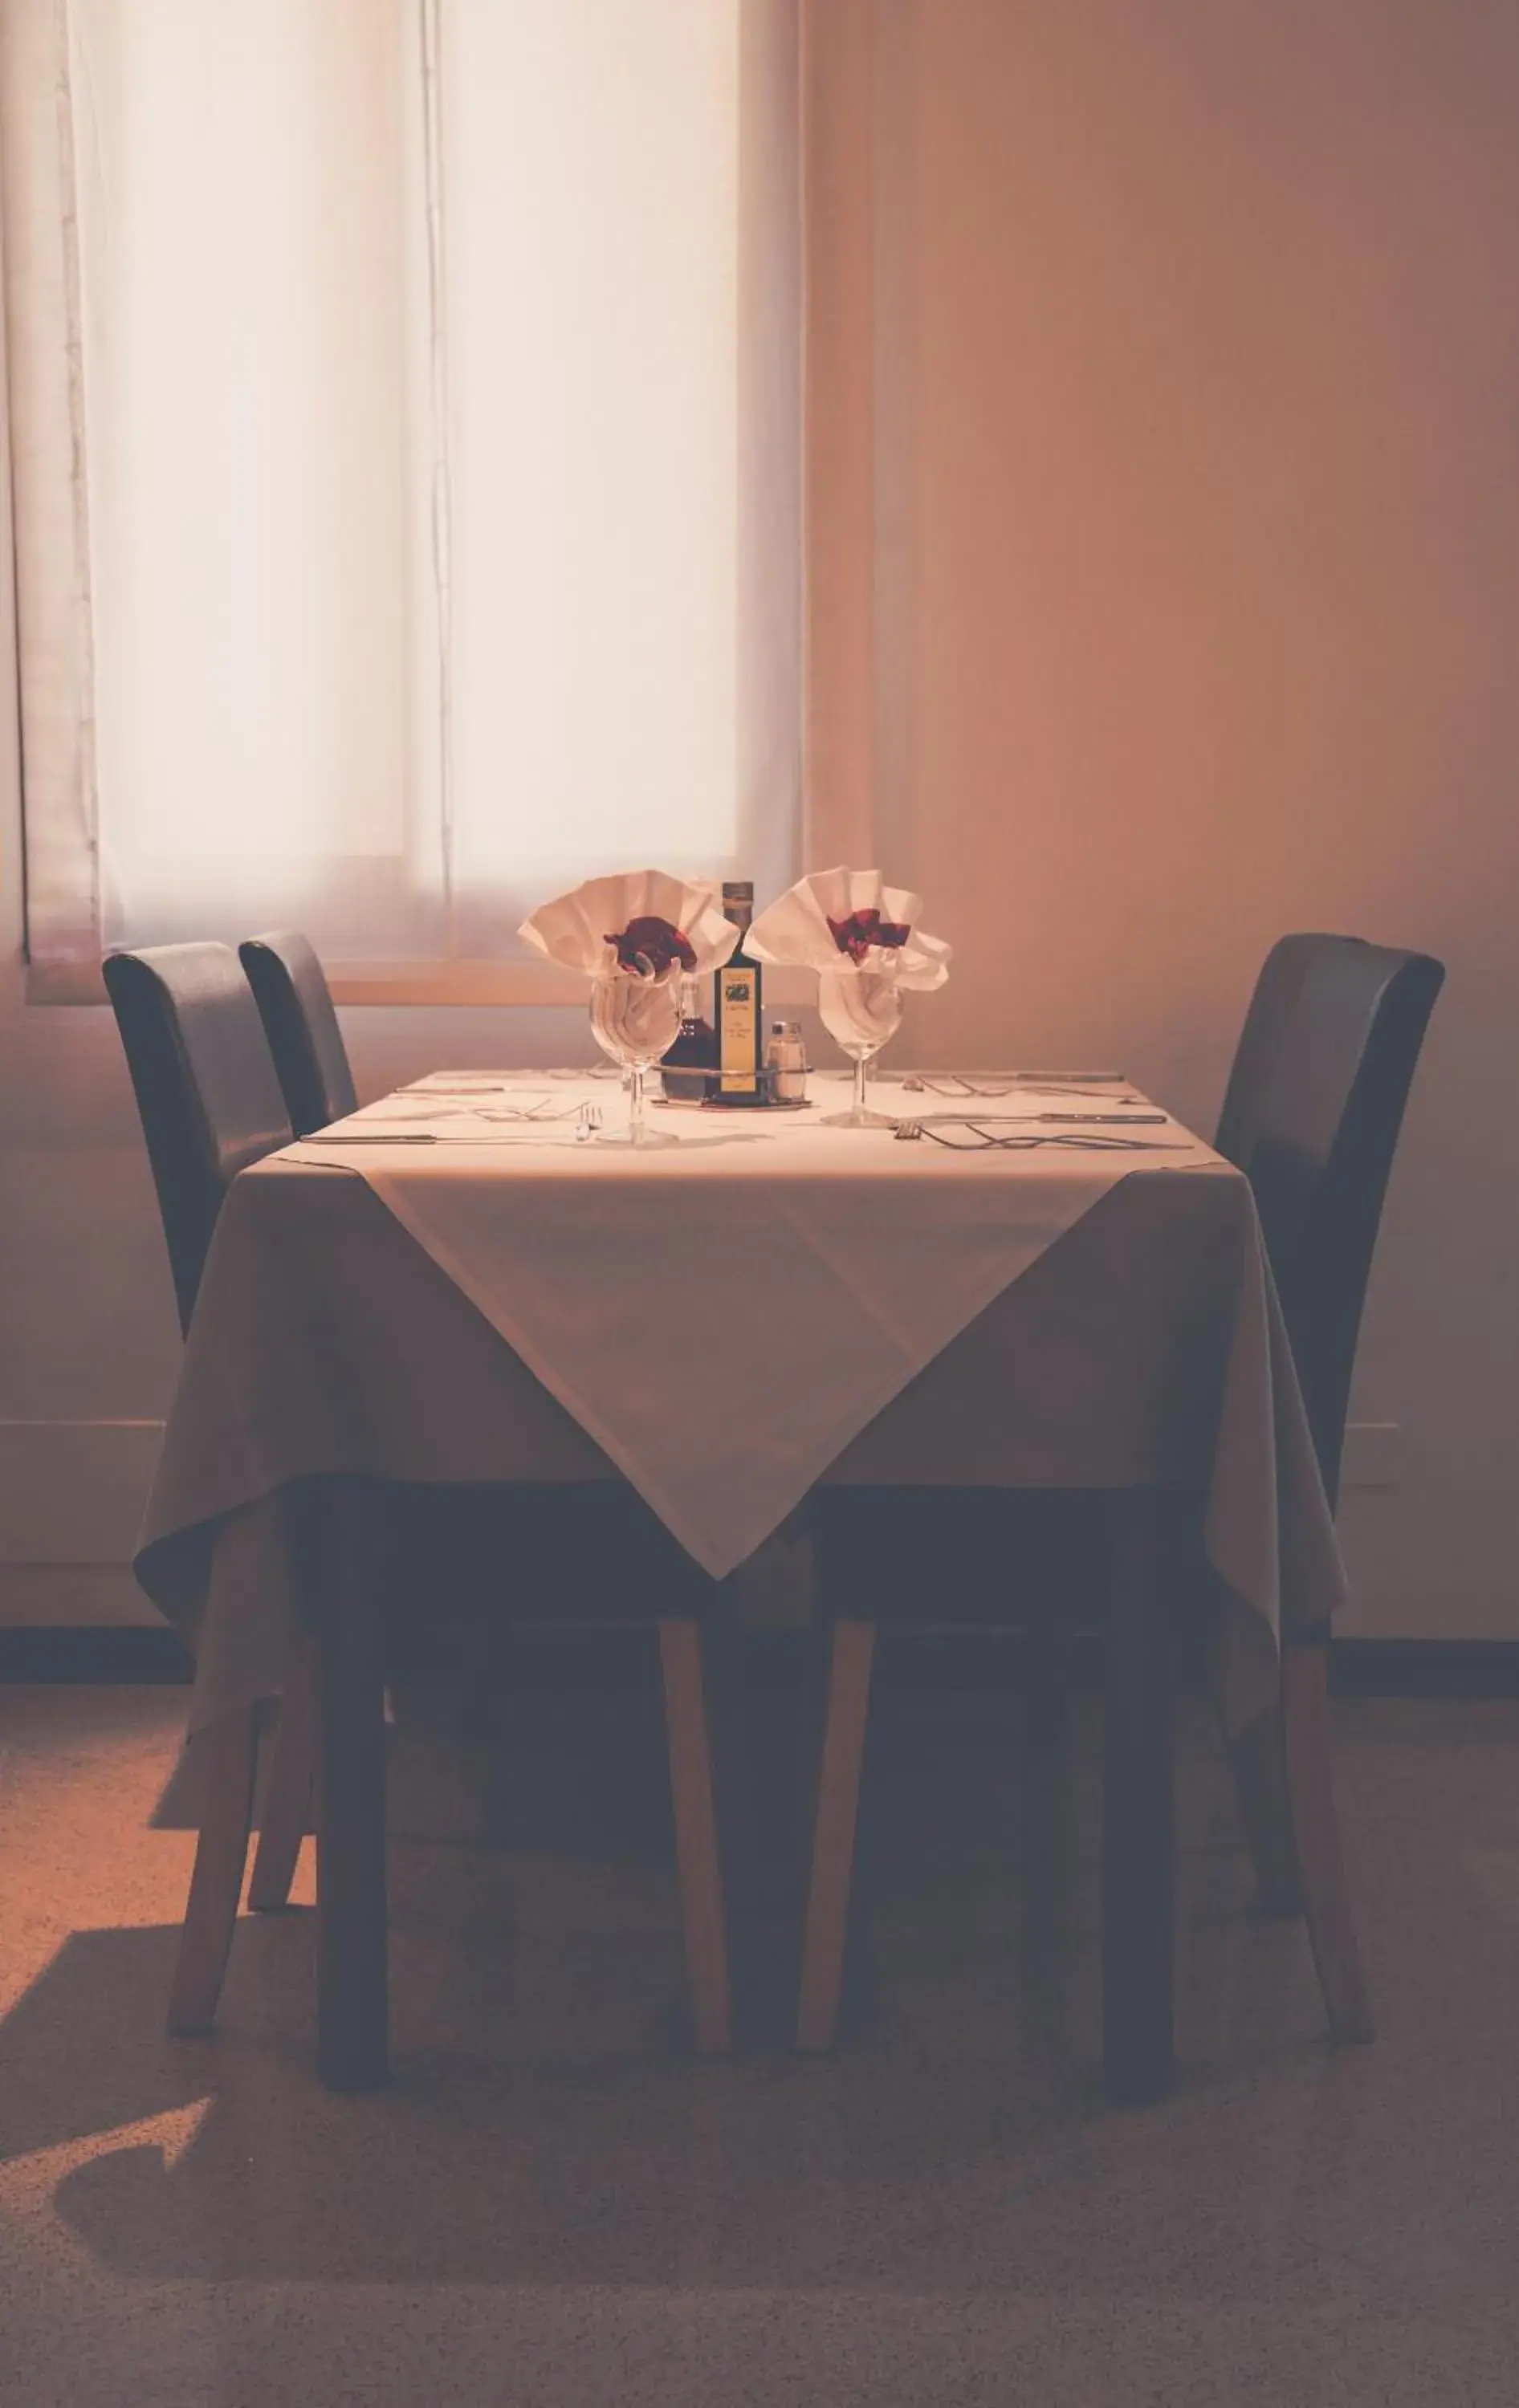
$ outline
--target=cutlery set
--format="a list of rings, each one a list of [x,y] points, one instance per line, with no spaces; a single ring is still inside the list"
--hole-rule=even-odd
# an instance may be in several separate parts
[[[906,1142],[930,1140],[950,1151],[1024,1150],[1053,1146],[1096,1151],[1189,1150],[1185,1143],[1115,1134],[1135,1127],[1165,1127],[1168,1116],[1154,1109],[1088,1111],[1042,1110],[1007,1114],[948,1113],[900,1120],[892,1134]],[[1094,1088],[1123,1084],[1119,1074],[1095,1073],[1020,1074],[990,1084],[953,1076],[909,1075],[901,1081],[902,1090],[996,1099],[1073,1096],[1089,1102],[1140,1107],[1147,1100],[1136,1095],[1093,1095]],[[443,1105],[446,1116],[535,1127],[572,1122],[575,1143],[590,1140],[603,1126],[602,1107],[595,1102],[564,1103],[543,1096],[523,1105]],[[473,1132],[454,1135],[430,1128],[373,1125],[316,1131],[300,1142],[331,1147],[507,1144],[511,1138]],[[444,1086],[421,1083],[395,1092],[417,1098],[509,1094],[507,1081]]]
[[[336,1127],[311,1133],[297,1141],[303,1145],[321,1145],[345,1149],[357,1146],[435,1145],[507,1145],[520,1140],[503,1131],[499,1135],[481,1132],[442,1132],[428,1128],[373,1125],[349,1128]],[[577,1142],[595,1134],[602,1125],[602,1110],[598,1103],[582,1103],[551,1111],[530,1109],[518,1111],[494,1111],[460,1117],[479,1117],[494,1122],[538,1127],[573,1120],[573,1137]]]

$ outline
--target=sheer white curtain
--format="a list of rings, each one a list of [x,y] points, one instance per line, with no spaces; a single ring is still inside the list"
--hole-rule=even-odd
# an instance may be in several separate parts
[[[534,899],[593,870],[654,859],[675,869],[781,881],[793,870],[800,784],[800,263],[795,0],[8,0],[0,17],[0,105],[20,594],[31,953],[63,991],[102,946],[299,921],[334,960],[375,964],[510,957],[516,923]]]

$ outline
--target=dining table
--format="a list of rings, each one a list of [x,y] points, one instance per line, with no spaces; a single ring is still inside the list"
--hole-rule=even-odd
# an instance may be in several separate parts
[[[696,1587],[740,1614],[770,1552],[821,1491],[1077,1491],[1182,1515],[1204,1594],[1213,1685],[1226,1731],[1241,1735],[1275,1704],[1283,1630],[1325,1626],[1344,1598],[1344,1576],[1248,1182],[1208,1144],[1113,1071],[903,1071],[871,1081],[883,1128],[828,1125],[848,1081],[816,1073],[797,1109],[652,1108],[661,1146],[619,1144],[627,1111],[615,1077],[583,1071],[441,1070],[271,1154],[235,1180],[212,1239],[135,1570],[194,1656],[190,1737],[280,1693],[315,1627],[331,1684],[366,1666],[355,1712],[379,1718],[378,1658],[360,1548],[329,1555],[320,1598],[304,1555],[312,1496],[368,1499],[423,1492],[446,1514],[451,1497],[630,1489],[664,1528]],[[1120,2025],[1168,2048],[1170,1854],[1168,1593],[1162,1555],[1127,1552],[1110,1600],[1106,1987],[1110,2072],[1126,2046]],[[321,1878],[322,1971],[383,1945],[383,1750],[370,1730],[329,1751],[322,1768],[323,1827],[370,1839],[334,1849]],[[386,2032],[373,2018],[351,2046],[382,2072]],[[539,1621],[556,1610],[552,1567],[532,1598]],[[346,2048],[329,2000],[329,2059]]]

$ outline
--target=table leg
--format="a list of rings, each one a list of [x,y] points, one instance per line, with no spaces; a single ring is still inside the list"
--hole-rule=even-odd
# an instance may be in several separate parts
[[[1105,1713],[1103,1846],[1103,1983],[1105,2081],[1110,2099],[1122,2105],[1148,2104],[1168,2092],[1173,2068],[1172,1995],[1173,1961],[1172,1620],[1169,1597],[1167,1499],[1155,1490],[1117,1495],[1110,1502],[1110,1589]]]
[[[734,2040],[747,2049],[762,2043],[767,2036],[765,1966],[767,1925],[761,1844],[762,1813],[755,1787],[762,1767],[753,1727],[755,1702],[745,1633],[733,1617],[729,1601],[716,1594],[702,1635],[725,1931],[730,1975],[730,2008]]]
[[[331,2089],[358,2092],[383,2085],[388,2073],[384,1675],[377,1524],[383,1508],[382,1491],[373,1484],[335,1480],[324,1499],[320,1562],[320,1722],[318,1840],[318,2061],[321,2079]]]
[[[789,2047],[795,2025],[801,1890],[804,1885],[801,1785],[807,1758],[803,1731],[805,1688],[768,1677],[765,1650],[735,1617],[729,1598],[717,1598],[704,1635],[736,2042],[746,2050]]]
[[[1072,1665],[1056,1613],[1036,1602],[1024,1658],[1025,1688],[1019,1774],[1022,1842],[1019,1978],[1023,2028],[1030,2045],[1046,2063],[1063,2065],[1070,2061],[1069,1971],[1073,1926],[1072,1902],[1078,1855],[1074,1810],[1076,1740]]]

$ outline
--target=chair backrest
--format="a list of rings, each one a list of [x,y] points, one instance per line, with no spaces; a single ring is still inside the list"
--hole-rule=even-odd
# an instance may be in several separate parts
[[[293,1133],[254,998],[232,948],[207,941],[111,954],[104,963],[105,982],[117,1019],[137,1102],[161,1211],[181,1326],[187,1329],[220,1206],[238,1171],[292,1140]]]
[[[275,931],[246,940],[238,950],[260,1011],[292,1123],[297,1135],[305,1135],[355,1111],[357,1100],[346,1049],[322,964],[306,936],[294,931]]]
[[[1259,973],[1238,1042],[1214,1140],[1215,1150],[1235,1166],[1243,1168],[1285,1033],[1310,964],[1328,953],[1357,943],[1358,939],[1325,934],[1300,933],[1284,936],[1272,947]]]
[[[1330,1504],[1337,1498],[1351,1380],[1367,1286],[1390,1169],[1427,1024],[1445,975],[1442,965],[1427,956],[1342,938],[1289,939],[1286,1003],[1275,1005],[1270,1044],[1259,1048],[1238,1125],[1239,1161],[1253,1187]]]

